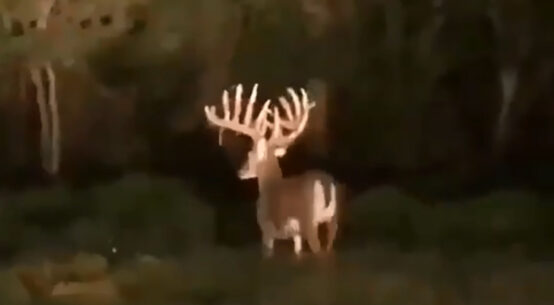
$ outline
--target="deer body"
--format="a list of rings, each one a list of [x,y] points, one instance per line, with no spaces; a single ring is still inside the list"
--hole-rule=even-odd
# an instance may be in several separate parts
[[[283,177],[278,159],[286,154],[286,150],[302,132],[307,124],[309,111],[315,104],[309,102],[305,90],[302,90],[302,102],[292,89],[287,89],[294,102],[294,115],[290,105],[283,96],[279,100],[286,113],[287,119],[281,119],[278,108],[269,109],[269,100],[265,102],[255,121],[252,121],[252,107],[256,98],[257,85],[255,85],[250,97],[243,124],[240,121],[242,86],[237,85],[233,118],[229,109],[228,92],[224,91],[223,97],[224,117],[216,117],[215,107],[206,107],[205,110],[208,121],[217,126],[250,136],[254,144],[243,167],[237,172],[241,180],[257,178],[259,193],[257,204],[257,221],[262,234],[263,246],[271,255],[275,239],[293,239],[295,254],[300,255],[302,248],[302,240],[306,239],[313,253],[320,252],[321,246],[318,234],[318,226],[323,223],[327,224],[327,251],[332,249],[337,230],[337,185],[333,177],[322,171],[313,170],[291,177]],[[266,139],[266,131],[271,128],[271,136]],[[273,122],[268,122],[267,115],[273,116]],[[285,136],[282,129],[292,130]]]
[[[311,171],[301,175],[284,178],[275,182],[267,192],[262,193],[257,203],[257,220],[262,232],[264,246],[272,250],[274,239],[295,239],[295,252],[301,252],[301,239],[307,240],[313,252],[319,252],[321,248],[318,233],[318,226],[326,222],[328,235],[326,249],[331,250],[337,229],[337,206],[336,185],[331,176],[321,171]]]

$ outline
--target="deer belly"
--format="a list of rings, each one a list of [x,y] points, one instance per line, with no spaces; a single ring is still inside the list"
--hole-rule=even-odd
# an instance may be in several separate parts
[[[276,226],[275,224],[269,216],[269,212],[268,207],[264,199],[260,198],[257,202],[257,220],[260,227],[263,232],[269,236],[271,236],[276,239],[287,239],[291,238],[296,235],[300,234],[300,222],[298,218],[294,217],[287,217],[285,221],[281,222],[280,226]]]
[[[300,223],[298,219],[294,218],[288,218],[281,227],[276,227],[271,220],[266,220],[263,222],[262,229],[264,233],[269,235],[277,239],[288,239],[293,237],[296,235],[300,234]]]

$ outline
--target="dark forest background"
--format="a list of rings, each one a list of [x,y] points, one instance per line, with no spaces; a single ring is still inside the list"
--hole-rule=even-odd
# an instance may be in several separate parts
[[[2,175],[5,186],[33,185],[42,180],[38,160],[38,121],[32,86],[18,65],[27,57],[40,56],[53,58],[59,82],[58,90],[63,134],[63,164],[58,179],[65,182],[88,183],[127,171],[142,170],[202,181],[210,177],[223,178],[227,162],[214,147],[214,135],[204,123],[202,105],[219,103],[222,90],[242,82],[248,89],[256,82],[261,83],[261,98],[282,95],[287,86],[307,87],[325,112],[315,114],[313,125],[319,125],[298,144],[287,168],[323,166],[357,190],[365,189],[377,181],[395,181],[441,175],[453,185],[512,184],[547,187],[553,147],[550,132],[553,71],[552,4],[541,1],[352,1],[208,1],[201,3],[168,0],[147,4],[135,4],[127,8],[128,32],[104,38],[95,32],[107,31],[99,21],[85,27],[74,24],[76,30],[60,34],[49,46],[47,42],[32,43],[33,36],[25,33],[26,20],[21,21],[21,30],[3,34],[2,42]],[[228,185],[231,177],[215,182]]]
[[[318,104],[310,119],[310,127],[280,162],[287,176],[315,168],[326,170],[344,184],[344,216],[337,247],[343,250],[373,242],[391,244],[405,251],[435,246],[454,256],[489,247],[538,259],[552,258],[554,153],[554,2],[533,0],[217,0],[190,1],[125,1],[126,31],[111,34],[106,12],[83,17],[49,38],[37,41],[27,26],[31,20],[15,20],[13,31],[0,31],[0,224],[0,251],[5,260],[38,249],[68,248],[114,255],[109,250],[116,244],[120,255],[181,253],[199,244],[212,243],[234,247],[259,244],[254,208],[257,192],[255,181],[239,181],[235,174],[250,147],[246,139],[225,132],[222,147],[218,146],[216,131],[206,125],[202,106],[220,103],[222,91],[242,82],[249,93],[254,83],[260,83],[260,99],[275,98],[285,93],[286,86],[305,87]],[[54,176],[41,169],[38,113],[31,81],[21,64],[33,56],[51,59],[56,73],[62,137],[61,171]]]

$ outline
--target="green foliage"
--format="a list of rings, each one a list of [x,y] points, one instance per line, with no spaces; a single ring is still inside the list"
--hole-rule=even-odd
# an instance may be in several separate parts
[[[28,292],[23,286],[14,272],[10,271],[0,270],[0,303],[8,305],[20,305],[29,304],[31,300],[31,297]]]
[[[548,215],[552,215],[552,208],[549,203],[539,199],[534,194],[523,191],[496,191],[485,196],[461,202],[451,203],[438,203],[434,205],[426,205],[406,195],[401,191],[392,187],[383,187],[366,192],[352,203],[348,223],[349,229],[356,240],[391,242],[403,247],[413,248],[437,246],[449,252],[462,254],[466,252],[484,248],[499,249],[510,249],[531,255],[552,250],[552,246],[548,241],[548,233],[554,230]]]
[[[8,64],[13,61],[20,59],[28,53],[30,48],[32,44],[31,40],[27,38],[15,38],[11,37],[4,33],[0,32],[0,42],[2,46],[0,49],[0,65]]]
[[[3,205],[0,215],[0,244],[7,249],[28,251],[64,244],[80,249],[108,253],[114,246],[120,255],[133,255],[141,252],[155,254],[181,253],[188,250],[211,245],[215,238],[215,215],[213,209],[197,199],[188,188],[176,180],[136,175],[128,176],[116,182],[82,190],[70,190],[60,187],[33,190],[18,194],[2,194]],[[368,191],[355,199],[344,211],[340,243],[359,245],[370,243],[392,244],[406,250],[437,247],[449,253],[460,255],[483,249],[502,249],[519,252],[526,255],[547,255],[554,250],[548,239],[554,228],[548,216],[554,212],[546,200],[524,191],[496,191],[485,196],[461,202],[424,204],[394,187],[382,187]],[[252,233],[239,230],[244,234]]]
[[[135,304],[148,304],[178,300],[196,303],[256,303],[261,301],[278,304],[319,304],[332,300],[336,304],[351,304],[363,299],[372,304],[458,304],[464,300],[473,300],[469,304],[502,304],[514,297],[532,300],[537,304],[553,298],[547,283],[551,281],[552,265],[531,263],[539,252],[544,258],[552,253],[548,243],[549,232],[554,232],[549,216],[553,213],[548,200],[525,191],[496,191],[484,196],[460,202],[425,205],[397,188],[388,186],[370,190],[357,198],[345,210],[342,228],[347,228],[339,238],[358,241],[355,248],[337,246],[335,253],[316,259],[306,255],[300,262],[280,253],[272,260],[262,261],[258,245],[237,250],[213,245],[213,211],[195,197],[190,189],[175,180],[134,174],[111,183],[81,190],[54,187],[20,193],[4,193],[0,199],[3,203],[0,213],[1,245],[29,251],[35,248],[41,254],[37,244],[58,243],[63,239],[74,242],[78,250],[101,252],[102,245],[117,246],[127,259],[107,269],[124,299]],[[8,287],[10,293],[0,295],[14,304],[28,304],[29,298],[12,272],[0,272],[0,289]],[[106,270],[106,260],[100,256],[80,255],[73,266],[86,273],[99,269]]]
[[[212,209],[200,201],[181,183],[167,179],[159,179],[138,175],[131,175],[111,184],[83,190],[69,190],[62,187],[48,188],[6,195],[1,198],[3,210],[0,216],[1,227],[0,234],[0,244],[8,249],[23,251],[39,250],[57,245],[107,253],[114,247],[124,255],[142,252],[161,254],[210,245],[214,239],[215,221]]]
[[[0,244],[9,249],[33,249],[37,247],[44,247],[51,243],[55,243],[56,235],[59,231],[64,229],[70,221],[80,216],[82,212],[86,212],[76,204],[73,195],[61,186],[54,188],[49,188],[32,190],[15,195],[7,195],[2,198],[3,204],[3,210],[0,216],[0,220],[2,224],[2,230],[0,230]],[[15,236],[19,236],[19,238],[12,238]]]
[[[407,243],[411,243],[413,239],[413,230],[414,222],[423,217],[428,213],[427,208],[412,198],[404,194],[394,187],[383,187],[369,191],[355,199],[349,212],[349,223],[354,235],[360,238],[369,238],[373,237],[383,240],[394,240]]]
[[[114,184],[97,187],[89,191],[91,203],[95,206],[98,219],[114,229],[114,233],[118,231],[124,235],[116,239],[124,243],[128,240],[133,240],[138,243],[151,241],[155,243],[154,248],[163,247],[192,247],[204,244],[209,244],[213,241],[215,225],[213,213],[210,208],[193,196],[181,183],[167,179],[154,179],[141,174],[127,177]],[[143,236],[136,236],[137,232],[142,232]]]

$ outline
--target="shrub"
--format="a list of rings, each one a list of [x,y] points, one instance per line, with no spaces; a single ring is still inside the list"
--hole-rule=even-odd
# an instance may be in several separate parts
[[[0,216],[0,244],[5,250],[26,251],[50,249],[56,245],[69,249],[96,252],[106,254],[116,247],[122,255],[143,251],[154,254],[176,253],[185,249],[212,244],[215,232],[214,214],[211,208],[198,200],[186,186],[176,180],[147,177],[143,175],[131,175],[114,182],[84,190],[70,190],[63,187],[46,188],[3,196],[2,212]],[[15,240],[14,235],[20,237]]]
[[[393,187],[381,187],[367,192],[354,200],[349,210],[348,237],[358,241],[385,241],[408,247],[440,247],[444,250],[462,253],[482,248],[518,248],[523,251],[528,250],[544,251],[551,247],[548,238],[548,232],[554,231],[548,215],[552,215],[553,208],[547,202],[528,192],[522,191],[494,191],[484,196],[455,203],[438,203],[432,206],[423,204],[407,196],[400,190]]]
[[[370,190],[360,196],[352,202],[351,207],[346,213],[349,214],[348,221],[349,233],[353,235],[355,240],[370,240],[398,242],[405,245],[412,243],[417,235],[413,230],[416,223],[426,218],[429,212],[428,208],[424,206],[416,200],[408,196],[398,189],[390,186],[385,186]]]
[[[147,251],[162,252],[177,250],[209,244],[213,242],[215,231],[214,214],[211,208],[201,202],[179,181],[169,179],[153,178],[142,175],[131,175],[112,184],[96,187],[88,191],[91,203],[95,208],[96,221],[112,228],[113,239],[116,247]]]

